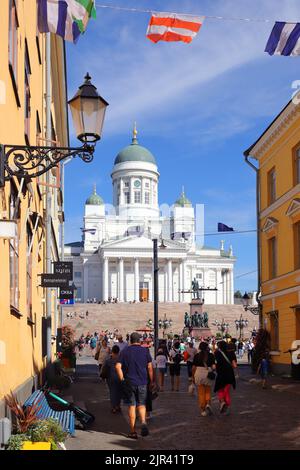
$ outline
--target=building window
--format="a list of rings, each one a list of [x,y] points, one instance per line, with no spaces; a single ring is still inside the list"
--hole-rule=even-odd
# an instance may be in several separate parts
[[[77,287],[76,291],[75,292],[75,300],[77,301],[81,301],[82,297],[82,289],[81,287]]]
[[[272,350],[277,351],[279,350],[279,326],[278,311],[274,311],[269,313],[270,323],[271,347]]]
[[[130,202],[130,193],[128,192],[124,192],[124,196],[125,204],[129,204]]]
[[[82,278],[82,273],[80,272],[76,272],[76,270],[74,274],[75,278],[76,279],[78,279]]]
[[[150,204],[150,194],[147,190],[145,193],[145,204],[149,204],[148,205]]]
[[[299,269],[300,267],[300,222],[296,222],[293,227],[294,233],[294,267],[295,269]]]
[[[145,182],[145,188],[150,188],[150,183],[149,182]]]
[[[202,280],[202,273],[196,273],[196,279],[198,279]]]
[[[139,191],[135,191],[134,194],[134,203],[141,203],[141,192]]]
[[[276,237],[272,237],[272,238],[268,240],[268,245],[269,265],[269,278],[271,279],[276,277],[277,275],[277,241]]]
[[[124,182],[124,187],[129,188],[129,182],[127,181]]]
[[[27,223],[27,248],[26,269],[26,278],[27,300],[27,315],[32,321],[32,238],[33,236],[29,223]]]
[[[9,0],[9,30],[8,47],[9,67],[13,88],[18,108],[21,106],[18,94],[18,32],[18,28],[19,26],[17,12],[17,0]]]
[[[31,99],[30,86],[30,77],[31,71],[28,51],[27,42],[25,39],[25,63],[24,86],[24,107],[25,129],[25,135],[26,135],[28,140],[29,140],[30,134],[30,124],[31,108],[30,103]]]
[[[268,203],[269,205],[275,202],[276,198],[276,173],[275,168],[272,168],[268,173]]]
[[[300,183],[300,148],[298,148],[295,153],[294,162],[294,183],[295,185]]]

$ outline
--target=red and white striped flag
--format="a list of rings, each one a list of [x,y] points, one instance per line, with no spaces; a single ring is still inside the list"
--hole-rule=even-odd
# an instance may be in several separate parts
[[[147,37],[156,44],[159,40],[170,41],[182,41],[188,43],[190,43],[197,34],[204,21],[205,17],[203,16],[200,17],[187,15],[182,15],[166,13],[152,13],[147,31]]]

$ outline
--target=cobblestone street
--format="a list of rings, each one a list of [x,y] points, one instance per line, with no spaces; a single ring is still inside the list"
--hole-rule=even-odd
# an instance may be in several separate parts
[[[218,412],[218,403],[216,397],[213,398],[214,415],[210,417],[200,417],[195,396],[190,396],[187,392],[187,371],[183,365],[180,392],[168,392],[169,384],[168,377],[166,390],[153,402],[154,410],[149,421],[150,436],[133,441],[127,438],[128,426],[125,406],[122,415],[112,415],[106,385],[98,381],[96,364],[92,358],[81,358],[78,362],[78,377],[67,394],[71,395],[75,402],[86,406],[88,410],[95,414],[96,420],[88,431],[76,430],[76,436],[67,440],[67,449],[79,449],[130,450],[134,449],[169,450],[177,449],[188,450],[205,449],[209,450],[216,449],[261,449],[265,450],[300,449],[300,410],[299,405],[300,383],[285,384],[272,378],[268,389],[263,390],[257,380],[251,376],[248,366],[240,366],[240,376],[236,390],[232,394],[232,410],[230,416],[220,416]]]

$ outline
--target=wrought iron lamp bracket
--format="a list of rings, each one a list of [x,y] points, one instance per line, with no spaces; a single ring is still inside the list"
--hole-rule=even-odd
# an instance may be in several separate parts
[[[30,179],[40,176],[58,165],[59,163],[67,158],[73,158],[78,157],[86,163],[92,162],[95,146],[93,145],[85,144],[81,147],[59,147],[37,146],[7,145],[0,145],[0,187],[4,186],[5,182],[10,180],[14,176]]]
[[[255,306],[244,306],[245,313],[246,311],[250,311],[253,315],[259,315],[260,313],[260,308],[259,306],[253,307]]]

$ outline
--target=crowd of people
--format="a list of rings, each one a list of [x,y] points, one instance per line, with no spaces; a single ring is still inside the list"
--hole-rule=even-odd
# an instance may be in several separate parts
[[[180,388],[180,381],[183,375],[183,364],[185,364],[187,393],[197,393],[200,415],[203,417],[213,415],[213,410],[211,402],[213,392],[217,394],[220,414],[228,415],[231,404],[231,390],[236,388],[237,368],[237,356],[241,358],[241,350],[248,352],[248,358],[251,359],[251,353],[255,345],[253,339],[241,343],[234,338],[217,341],[215,337],[207,339],[201,338],[199,343],[193,338],[174,335],[173,339],[161,340],[154,358],[150,354],[151,344],[145,340],[145,335],[135,332],[126,335],[125,340],[116,328],[113,332],[105,331],[90,333],[81,336],[77,343],[79,353],[84,348],[89,348],[98,364],[100,380],[107,382],[109,390],[112,414],[121,413],[121,401],[127,406],[130,428],[128,437],[134,439],[138,438],[135,425],[137,412],[141,422],[141,436],[147,436],[149,432],[147,422],[152,410],[152,403],[159,394],[165,391],[165,379],[168,373],[170,377],[170,392],[178,392]],[[259,364],[258,372],[262,375],[264,387],[268,371],[268,358],[264,357]]]

